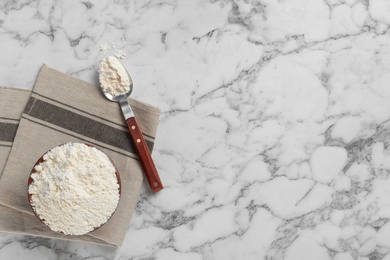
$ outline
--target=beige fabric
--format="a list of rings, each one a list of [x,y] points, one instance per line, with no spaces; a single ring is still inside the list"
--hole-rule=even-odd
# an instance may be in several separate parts
[[[4,123],[17,125],[21,117],[23,111],[32,92],[24,90],[12,88],[4,88],[0,87],[0,123]],[[1,176],[7,159],[12,146],[12,141],[3,141],[0,138],[0,178]]]
[[[9,120],[21,117],[19,125],[2,175],[0,181],[0,231],[71,240],[83,241],[112,246],[120,246],[129,225],[133,210],[136,204],[143,179],[143,174],[140,164],[128,137],[127,129],[118,104],[105,99],[99,88],[95,86],[52,69],[44,65],[41,69],[33,91],[30,97],[30,92],[4,88],[0,88],[0,119]],[[29,174],[34,164],[43,153],[57,145],[72,141],[88,143],[94,145],[107,153],[116,165],[121,176],[122,188],[121,198],[117,210],[108,222],[102,227],[86,235],[80,236],[67,236],[53,232],[43,224],[33,215],[27,199],[27,182]],[[159,118],[160,109],[130,98],[129,100],[150,148],[153,144]],[[0,149],[0,170],[6,159],[10,146]]]

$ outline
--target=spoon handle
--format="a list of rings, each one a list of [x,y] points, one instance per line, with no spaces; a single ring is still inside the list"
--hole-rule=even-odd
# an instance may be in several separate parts
[[[140,129],[134,116],[126,120],[127,125],[130,133],[131,138],[135,147],[141,163],[145,174],[151,189],[154,193],[164,188],[163,186],[152,158],[147,146]]]

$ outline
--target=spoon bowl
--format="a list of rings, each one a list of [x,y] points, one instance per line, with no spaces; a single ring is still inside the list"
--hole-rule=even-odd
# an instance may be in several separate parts
[[[133,82],[131,77],[130,74],[124,66],[124,68],[130,81],[129,90],[123,94],[117,95],[113,95],[110,93],[103,91],[103,93],[107,99],[111,100],[109,101],[119,102],[123,99],[127,99],[131,94],[133,90]]]

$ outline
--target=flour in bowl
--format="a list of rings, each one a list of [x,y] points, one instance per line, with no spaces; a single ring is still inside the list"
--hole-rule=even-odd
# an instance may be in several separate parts
[[[128,74],[126,70],[123,66],[118,59],[112,56],[110,56],[103,59],[100,64],[99,73],[99,80],[102,88],[105,93],[108,93],[114,96],[122,95],[126,93],[130,90],[131,79]]]
[[[35,167],[36,172],[31,174],[32,182],[29,187],[28,191],[31,196],[31,205],[40,219],[54,231],[60,232],[70,235],[82,235],[87,233],[107,222],[117,207],[120,198],[118,180],[116,174],[116,169],[106,154],[99,150],[81,143],[67,143],[52,149],[43,156],[43,161]]]

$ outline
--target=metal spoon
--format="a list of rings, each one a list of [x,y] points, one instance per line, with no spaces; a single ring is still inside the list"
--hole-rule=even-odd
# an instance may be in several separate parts
[[[125,119],[132,140],[135,147],[147,179],[149,183],[150,187],[153,192],[156,192],[164,188],[163,186],[152,158],[137,122],[133,112],[129,104],[127,99],[130,95],[133,89],[133,82],[129,72],[125,69],[130,80],[129,91],[121,95],[113,95],[109,93],[103,91],[104,95],[111,101],[114,101],[119,103]]]

